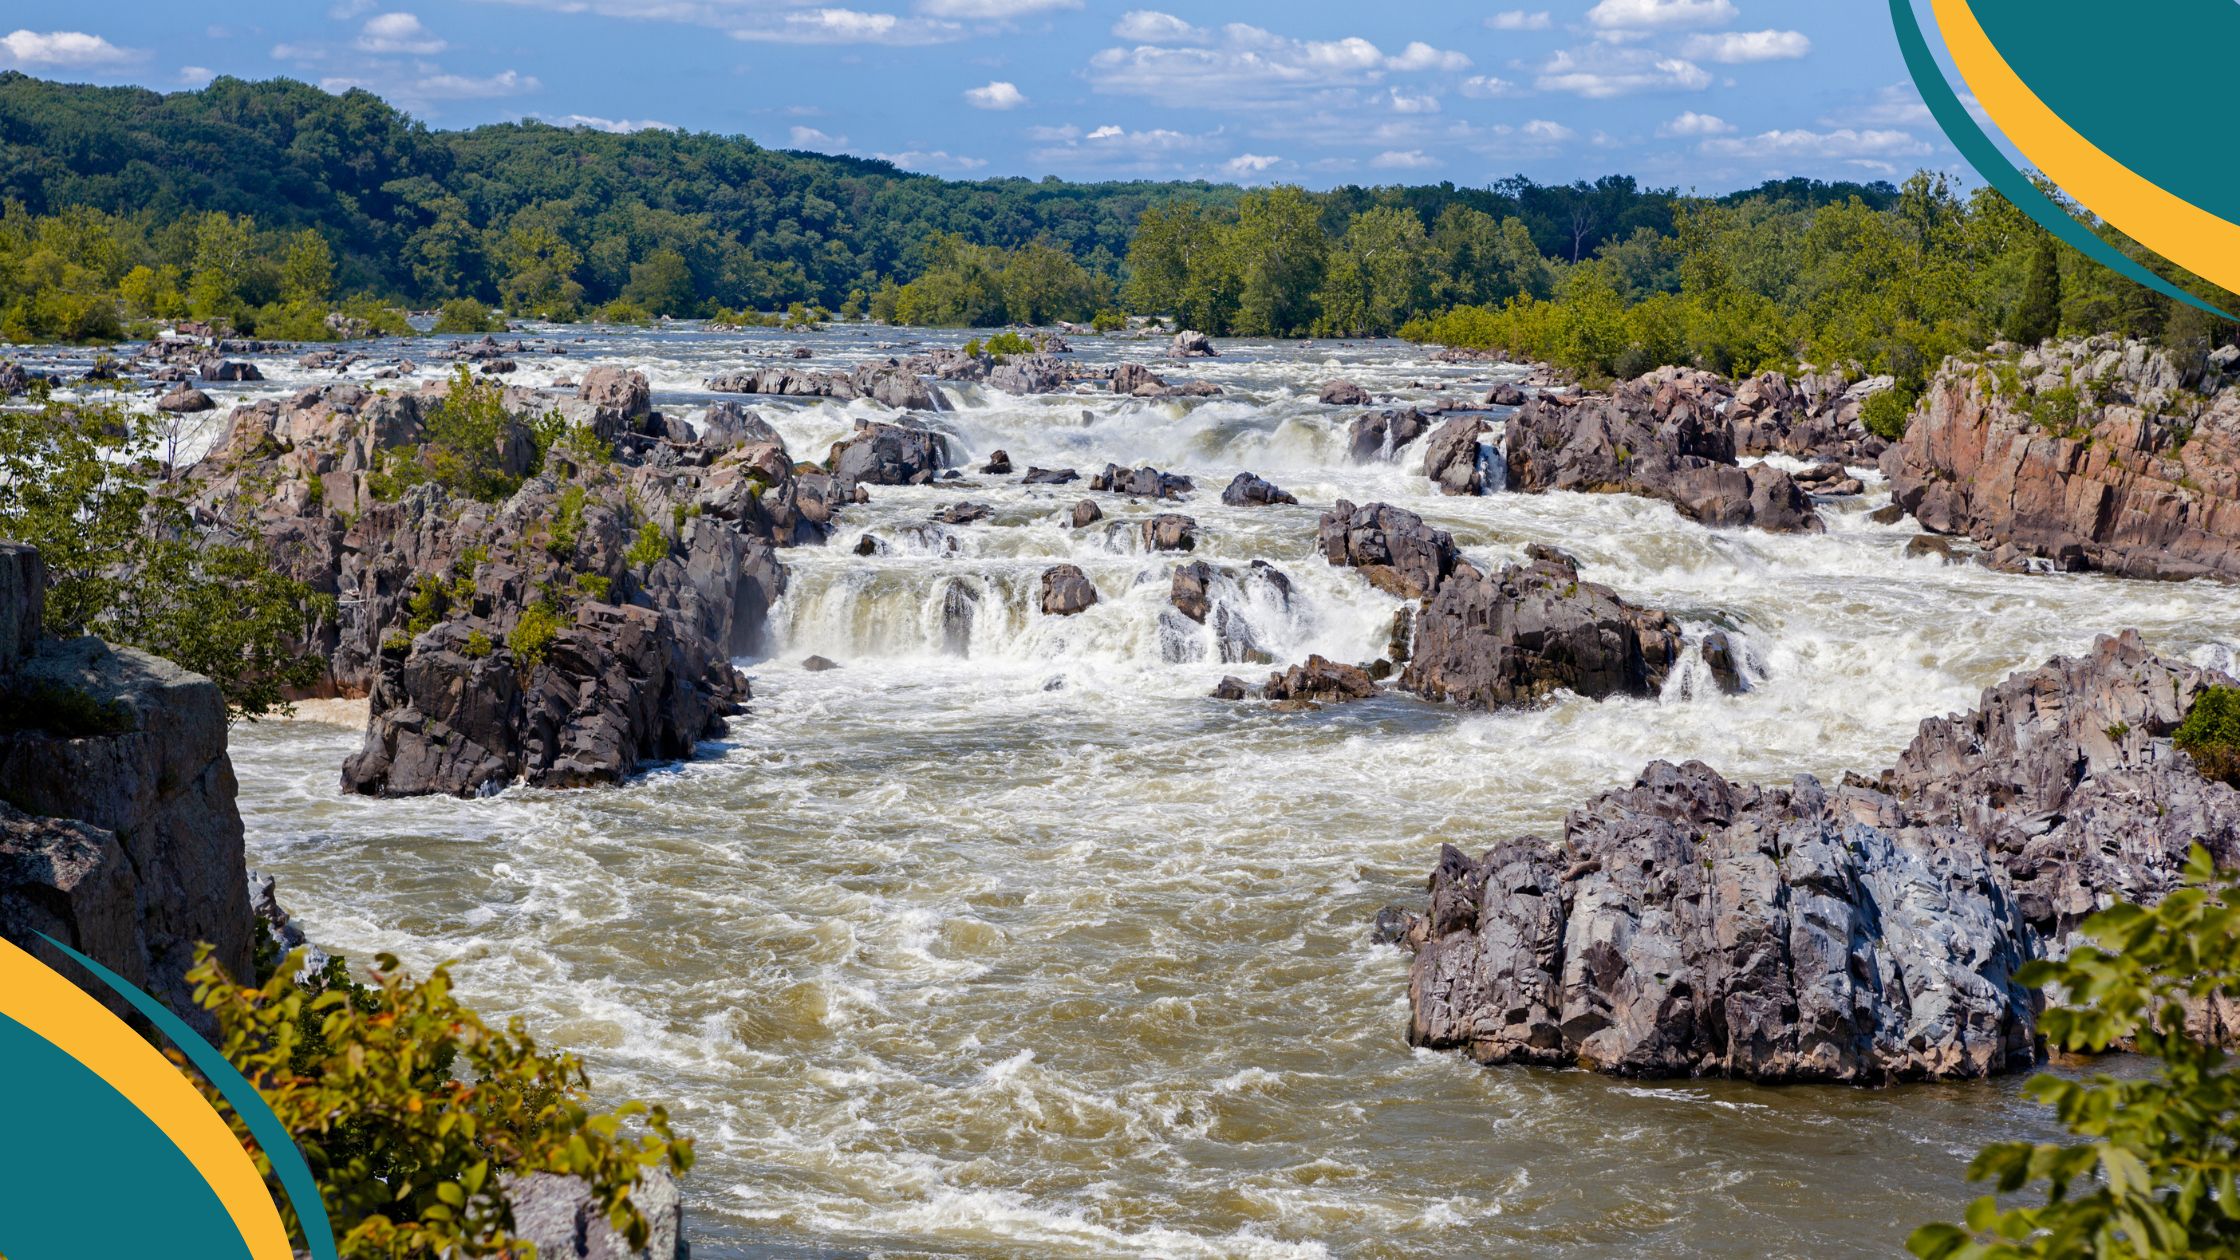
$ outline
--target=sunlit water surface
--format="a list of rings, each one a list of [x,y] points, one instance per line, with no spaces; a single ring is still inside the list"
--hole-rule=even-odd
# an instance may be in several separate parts
[[[1069,508],[1088,492],[971,475],[969,488],[876,489],[826,548],[796,550],[771,657],[750,663],[754,713],[696,763],[653,771],[625,790],[386,802],[340,796],[336,772],[359,733],[299,720],[239,728],[234,741],[252,857],[326,946],[361,958],[388,949],[418,967],[453,958],[470,1001],[585,1054],[602,1097],[666,1099],[701,1154],[688,1191],[698,1256],[1858,1256],[1893,1254],[1912,1224],[1957,1213],[1967,1156],[1986,1140],[2052,1131],[2012,1082],[1864,1091],[1627,1083],[1567,1072],[1488,1070],[1404,1045],[1406,957],[1368,941],[1367,922],[1386,903],[1416,905],[1438,845],[1557,830],[1564,811],[1657,758],[1700,758],[1743,780],[1886,766],[1924,716],[1968,707],[1985,684],[2124,626],[2202,663],[2228,663],[2240,638],[2240,589],[2007,575],[1902,555],[1913,530],[1866,521],[1885,494],[1830,505],[1825,537],[1708,531],[1647,500],[1565,495],[1440,498],[1419,473],[1419,450],[1364,469],[1343,460],[1344,413],[1314,400],[1337,374],[1407,402],[1478,392],[1503,369],[1438,365],[1400,344],[1232,345],[1214,362],[1166,364],[1155,345],[1080,340],[1084,360],[1148,359],[1171,379],[1212,378],[1229,396],[1191,405],[1093,396],[1021,399],[954,385],[937,420],[973,467],[999,447],[1020,467],[1152,464],[1198,477],[1199,557],[1236,568],[1267,559],[1293,580],[1290,606],[1243,586],[1217,593],[1277,658],[1378,656],[1396,603],[1315,554],[1316,516],[1338,497],[1401,503],[1451,531],[1481,566],[1552,542],[1630,599],[1670,609],[1691,632],[1738,631],[1755,687],[1727,698],[1684,670],[1662,698],[1474,716],[1397,697],[1297,716],[1205,698],[1224,672],[1200,628],[1162,618],[1173,557],[1142,555],[1130,529],[1073,531]],[[662,407],[693,414],[705,376],[808,343],[827,367],[899,347],[891,333],[735,334],[686,329],[567,336],[568,358],[524,357],[516,382],[543,383],[603,361],[647,369]],[[761,402],[799,458],[813,458],[878,406]],[[1064,561],[1086,569],[1105,602],[1073,620],[1043,618],[1033,597],[1041,570]],[[1297,494],[1298,508],[1224,509],[1218,489],[1247,468]],[[967,656],[946,653],[941,606],[956,581],[978,600]],[[961,498],[995,506],[993,522],[934,533],[911,528]],[[261,359],[271,382],[229,392],[229,402],[332,378]],[[1098,495],[1123,526],[1155,510]],[[891,545],[875,559],[852,554],[865,531]],[[811,653],[843,668],[805,673]]]

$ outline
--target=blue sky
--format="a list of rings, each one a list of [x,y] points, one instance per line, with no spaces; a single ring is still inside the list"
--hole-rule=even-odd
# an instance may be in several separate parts
[[[557,0],[311,0],[299,4],[12,0],[0,64],[52,78],[180,89],[222,74],[370,88],[437,127],[528,117],[612,129],[664,126],[746,135],[771,146],[883,156],[909,168],[953,177],[1192,178],[1307,184],[1437,182],[1477,185],[1515,173],[1553,181],[1629,172],[1647,182],[1715,193],[1778,175],[1871,179],[1960,166],[1908,84],[1883,5],[1863,0],[1549,0],[1524,7],[1275,3],[1142,7],[1089,0]]]

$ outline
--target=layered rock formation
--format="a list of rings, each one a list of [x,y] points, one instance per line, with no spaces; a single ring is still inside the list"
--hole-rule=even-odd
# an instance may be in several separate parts
[[[2229,357],[2182,369],[2167,353],[2139,343],[2098,338],[2046,347],[1982,364],[1951,360],[1933,379],[1902,441],[1882,459],[1896,502],[1933,533],[1966,535],[1997,549],[2000,567],[2095,569],[2139,578],[2240,580],[2240,387],[2219,370]]]
[[[293,575],[337,598],[338,617],[317,629],[312,646],[328,659],[331,692],[369,695],[373,710],[364,749],[345,766],[345,787],[379,795],[490,792],[515,781],[562,786],[617,782],[648,762],[689,755],[749,698],[747,682],[729,662],[757,649],[768,608],[784,588],[775,548],[822,541],[853,480],[915,470],[940,447],[937,434],[871,424],[834,456],[839,475],[800,471],[766,424],[737,408],[712,409],[703,442],[682,422],[654,413],[642,375],[595,368],[574,398],[506,390],[499,471],[521,479],[502,501],[478,502],[398,475],[424,443],[443,388],[385,396],[342,384],[236,410],[224,442],[194,471],[199,509],[220,527],[261,539]],[[526,417],[544,415],[543,430],[576,434],[544,454]]]
[[[38,937],[43,933],[89,955],[208,1032],[209,1027],[183,978],[201,941],[237,976],[251,975],[252,925],[234,774],[226,747],[226,706],[216,684],[162,659],[90,638],[54,641],[39,634],[46,580],[36,550],[0,542],[0,934],[67,976],[79,968]],[[128,1014],[120,999],[103,996],[112,1010]]]
[[[2130,634],[2000,683],[1971,714],[1930,720],[1893,770],[1832,789],[1807,776],[1779,788],[1734,785],[1703,765],[1652,764],[1631,788],[1604,794],[1568,817],[1558,846],[1532,836],[1496,845],[1474,862],[1449,846],[1432,877],[1429,914],[1411,926],[1411,1043],[1464,1051],[1482,1062],[1577,1065],[1620,1074],[1863,1083],[1984,1076],[2033,1064],[2036,999],[2012,980],[2022,962],[2062,949],[2080,917],[2121,897],[2156,897],[2172,886],[2191,842],[2205,843],[2221,863],[2240,861],[2240,791],[2203,779],[2166,738],[2197,693],[2229,679],[2153,656]]]
[[[1630,605],[1606,587],[1582,581],[1575,562],[1563,553],[1535,545],[1527,563],[1482,576],[1458,577],[1439,586],[1415,619],[1410,656],[1401,685],[1425,697],[1480,708],[1530,705],[1562,690],[1597,699],[1613,695],[1656,696],[1681,653],[1681,631],[1666,613]]]
[[[1533,493],[1551,490],[1635,494],[1672,503],[1687,517],[1715,527],[1753,526],[1776,532],[1816,532],[1824,528],[1809,497],[1790,475],[1767,465],[1738,466],[1734,425],[1726,413],[1732,400],[1721,378],[1687,369],[1668,368],[1615,387],[1610,393],[1583,396],[1543,395],[1528,402],[1508,419],[1505,446],[1510,490]]]
[[[1359,569],[1374,587],[1405,599],[1427,599],[1457,572],[1476,574],[1462,559],[1450,533],[1428,527],[1416,514],[1380,502],[1361,507],[1342,499],[1320,520],[1318,539],[1323,554],[1330,564]]]

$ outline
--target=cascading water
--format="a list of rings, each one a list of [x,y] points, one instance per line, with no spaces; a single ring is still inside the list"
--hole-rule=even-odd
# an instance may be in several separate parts
[[[2240,590],[2083,577],[2026,578],[1904,555],[1913,529],[1868,521],[1882,494],[1829,505],[1825,536],[1707,531],[1662,504],[1619,496],[1437,495],[1412,448],[1362,467],[1346,460],[1348,412],[1315,402],[1323,382],[1344,375],[1395,406],[1481,394],[1497,369],[1434,363],[1410,346],[1226,344],[1219,360],[1167,362],[1156,344],[1080,340],[1081,358],[1220,384],[1220,399],[1021,398],[948,384],[939,416],[973,484],[873,490],[826,547],[795,550],[751,712],[706,759],[649,774],[626,790],[384,802],[339,797],[334,775],[357,730],[271,721],[235,731],[252,854],[321,943],[359,959],[389,949],[419,968],[450,958],[469,999],[584,1054],[602,1095],[666,1100],[701,1154],[688,1186],[696,1256],[1857,1256],[1894,1254],[1911,1224],[1956,1213],[1968,1156],[1984,1141],[2052,1132],[2015,1082],[1873,1091],[1630,1084],[1572,1072],[1492,1071],[1404,1046],[1406,959],[1366,935],[1379,906],[1417,903],[1438,846],[1559,832],[1564,813],[1657,759],[1701,758],[1740,780],[1886,766],[1925,716],[1963,708],[2006,673],[2134,625],[2159,649],[2228,667],[2240,642]],[[1209,699],[1215,681],[1320,654],[1353,662],[1382,655],[1398,603],[1317,554],[1316,518],[1336,499],[1395,502],[1450,531],[1481,568],[1549,543],[1575,554],[1585,576],[1677,618],[1692,648],[1661,698],[1469,715],[1396,696],[1300,715]],[[611,362],[648,370],[662,408],[692,414],[706,376],[809,346],[816,369],[909,350],[891,330],[737,335],[684,328],[593,335],[563,359],[521,358],[525,384]],[[816,459],[878,405],[756,401],[799,459]],[[1191,475],[1198,489],[1181,502],[1131,502],[1085,489],[1106,462]],[[1057,563],[1081,567],[1101,599],[1075,618],[1041,613],[1040,574]],[[1219,491],[1244,470],[1296,494],[1300,507],[1225,508]],[[1194,552],[1147,553],[1140,524],[1163,510],[1197,518]],[[1018,467],[1077,467],[1085,481],[1042,488],[973,471],[998,448]],[[1724,694],[1692,649],[1725,633],[1748,689]],[[1209,565],[1203,623],[1175,607],[1174,568]],[[290,362],[259,360],[280,393],[309,382]],[[966,501],[995,510],[976,525],[932,521]],[[1106,519],[1077,531],[1071,507],[1088,496]]]

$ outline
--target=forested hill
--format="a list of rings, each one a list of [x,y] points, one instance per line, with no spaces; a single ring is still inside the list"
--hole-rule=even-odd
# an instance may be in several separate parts
[[[1242,190],[1208,183],[1076,183],[1014,179],[954,181],[907,173],[883,161],[766,149],[745,138],[649,130],[625,135],[523,122],[452,131],[430,129],[361,89],[335,95],[296,81],[219,79],[200,91],[170,93],[61,84],[0,72],[0,195],[39,215],[82,206],[136,218],[155,243],[203,210],[255,217],[260,232],[316,228],[334,250],[340,287],[425,302],[460,293],[495,294],[498,266],[557,239],[582,258],[574,274],[593,303],[621,293],[635,264],[657,253],[682,255],[699,295],[734,307],[769,308],[797,300],[836,306],[886,278],[913,279],[936,233],[955,233],[976,244],[1012,247],[1045,238],[1103,274],[1117,275],[1142,210],[1178,199],[1232,205]],[[1526,223],[1543,254],[1575,260],[1643,228],[1669,234],[1675,194],[1619,177],[1552,188],[1516,178],[1485,187],[1340,188],[1319,198],[1334,233],[1366,208],[1405,205],[1429,223],[1453,203]],[[1879,209],[1896,195],[1890,186],[1789,182],[1764,189],[1779,199],[1816,204],[1859,196]]]

